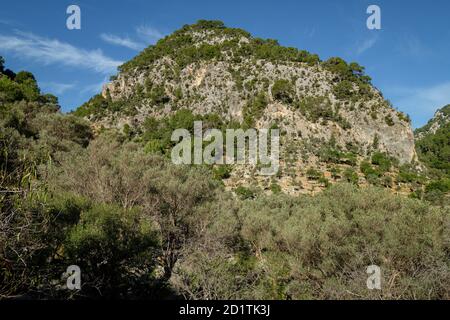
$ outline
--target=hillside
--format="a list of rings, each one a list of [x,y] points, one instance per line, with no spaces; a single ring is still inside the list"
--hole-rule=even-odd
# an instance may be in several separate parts
[[[345,143],[347,134],[315,142],[308,132],[327,135],[327,129],[334,126],[351,135],[358,131],[343,124],[344,115],[358,116],[357,110],[346,110],[352,103],[342,104],[337,113],[336,104],[327,104],[334,112],[311,118],[317,108],[295,109],[295,103],[301,100],[287,79],[269,80],[269,88],[255,98],[244,88],[229,90],[246,101],[244,106],[236,100],[236,114],[203,112],[181,104],[177,110],[169,110],[175,103],[165,82],[144,90],[139,97],[132,90],[129,97],[118,92],[95,97],[75,113],[89,118],[90,122],[76,115],[60,113],[57,97],[42,93],[33,74],[26,71],[14,72],[5,68],[0,56],[0,299],[324,299],[450,299],[448,203],[421,193],[426,182],[404,158],[404,163],[374,146],[364,149],[364,135],[357,136],[360,149],[354,151]],[[286,131],[282,138],[283,148],[297,141],[311,166],[292,176],[301,178],[306,175],[308,186],[296,185],[302,191],[309,194],[308,185],[326,190],[315,195],[289,195],[289,185],[281,183],[288,176],[287,157],[283,155],[284,169],[271,180],[267,191],[245,184],[259,182],[256,176],[245,176],[238,166],[174,165],[167,154],[171,147],[170,134],[176,128],[190,128],[195,119],[203,120],[209,128],[261,126],[270,119],[279,119],[278,125]],[[409,125],[396,117],[396,112],[386,105],[383,110],[392,116],[388,123],[380,118],[369,120],[368,128],[402,131],[409,136]],[[382,181],[389,186],[400,183],[415,189],[414,199],[395,195],[387,189],[364,184],[366,179],[375,185]],[[382,290],[367,290],[367,266],[374,264],[382,268]],[[151,50],[124,66],[115,83],[131,72],[138,73],[151,55]],[[298,63],[307,71],[333,76],[315,56],[303,54],[308,60]],[[71,291],[67,285],[67,266],[79,266],[82,273],[80,290]],[[346,74],[354,89],[365,87],[374,92],[373,99],[382,98],[370,86],[366,77]],[[185,27],[187,31],[206,25],[221,32],[231,33],[215,23],[203,22],[198,26]],[[278,109],[293,117],[285,121],[270,112]],[[127,113],[134,105],[147,110],[149,115],[138,112]],[[297,129],[294,119],[305,126],[297,136],[289,128]],[[206,90],[209,79],[206,73],[198,88]],[[277,52],[292,52],[277,46],[270,46]],[[210,93],[216,95],[221,87],[211,86]],[[338,178],[340,167],[346,168],[342,174],[346,179]],[[437,191],[432,182],[424,190]],[[325,176],[328,171],[334,173],[329,182]],[[295,149],[285,149],[285,154],[295,154]],[[358,122],[346,117],[350,125]],[[308,144],[303,144],[304,135],[308,137]],[[324,89],[328,80],[321,80]],[[188,99],[182,92],[180,99]]]
[[[430,119],[426,125],[422,127],[415,130],[414,132],[416,140],[420,140],[426,137],[426,136],[434,134],[448,123],[450,122],[450,105],[447,105],[437,110],[432,119]]]
[[[229,187],[250,186],[269,190],[274,183],[288,194],[313,193],[331,182],[346,180],[361,184],[369,183],[387,186],[405,191],[410,190],[396,183],[399,166],[416,162],[414,136],[407,116],[395,110],[376,88],[371,85],[369,76],[364,73],[364,68],[356,63],[348,63],[337,57],[322,62],[318,56],[302,50],[280,46],[276,40],[255,38],[245,31],[226,27],[219,21],[200,21],[196,24],[186,26],[161,40],[154,46],[150,46],[133,59],[120,67],[120,71],[100,93],[74,112],[91,120],[96,128],[118,128],[126,131],[134,138],[148,139],[152,135],[145,132],[156,130],[149,123],[170,118],[179,112],[189,111],[195,116],[217,120],[215,124],[221,128],[231,127],[254,128],[279,128],[281,132],[281,169],[275,180],[256,176],[252,167],[234,166],[226,183]],[[166,142],[154,136],[147,143],[161,145],[163,151],[171,148]],[[374,154],[392,164],[380,171],[376,160],[371,159]],[[365,169],[360,170],[361,163]]]
[[[427,174],[433,179],[427,186],[425,191],[429,200],[440,201],[446,203],[450,203],[450,104],[436,111],[434,116],[424,127],[420,128],[415,131],[416,141],[416,148],[419,159],[427,168]]]

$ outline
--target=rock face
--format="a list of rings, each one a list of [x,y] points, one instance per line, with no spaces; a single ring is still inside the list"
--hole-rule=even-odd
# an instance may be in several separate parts
[[[136,102],[135,107],[138,113],[129,119],[141,122],[146,116],[153,115],[162,116],[180,108],[186,108],[201,114],[213,112],[230,119],[243,120],[243,109],[252,96],[260,92],[266,93],[270,100],[263,117],[256,127],[273,122],[280,122],[289,133],[298,133],[305,138],[329,139],[331,134],[335,134],[339,144],[343,146],[347,143],[358,143],[365,152],[377,136],[379,140],[379,149],[395,156],[402,162],[411,162],[414,158],[414,136],[409,123],[399,119],[398,112],[387,106],[379,93],[374,90],[374,96],[371,100],[363,102],[341,102],[332,94],[332,76],[318,66],[275,65],[266,61],[257,61],[257,65],[251,65],[251,61],[244,61],[238,65],[227,62],[214,62],[194,64],[181,70],[179,79],[164,79],[164,71],[173,61],[167,59],[154,65],[150,70],[121,74],[113,81],[104,87],[102,94],[105,98],[110,95],[114,102],[130,98],[149,78],[152,84],[163,86],[170,99],[162,108],[156,108],[147,98]],[[275,101],[271,93],[271,88],[276,80],[297,78],[293,84],[295,91],[295,98],[300,99],[307,97],[329,99],[323,103],[330,104],[334,113],[338,107],[341,117],[350,124],[351,128],[345,129],[334,121],[320,121],[314,124],[298,110],[281,101]],[[247,62],[250,67],[250,77],[242,80],[243,85],[253,81],[259,83],[268,78],[267,89],[260,86],[250,91],[237,89],[238,85],[230,72],[234,66],[239,71]],[[174,101],[172,89],[179,87],[184,98]],[[374,108],[378,111],[374,114],[368,113]],[[391,123],[386,122],[386,118],[393,119]]]
[[[415,160],[414,135],[407,117],[394,109],[371,84],[362,67],[354,63],[348,64],[336,57],[322,63],[317,56],[296,49],[280,47],[274,40],[255,39],[243,30],[225,28],[221,23],[204,21],[190,26],[186,26],[160,41],[156,46],[148,48],[132,60],[120,67],[120,71],[116,78],[105,86],[98,100],[103,99],[104,106],[100,108],[92,100],[79,109],[99,126],[120,128],[126,124],[139,128],[147,117],[163,118],[181,109],[189,109],[195,114],[215,114],[228,121],[236,121],[249,127],[262,128],[279,127],[282,133],[281,150],[284,169],[293,168],[293,177],[302,167],[319,166],[322,161],[317,151],[325,145],[332,143],[334,147],[344,153],[352,152],[358,159],[369,156],[374,151],[384,152],[404,163],[410,163]],[[293,159],[287,166],[287,158]]]

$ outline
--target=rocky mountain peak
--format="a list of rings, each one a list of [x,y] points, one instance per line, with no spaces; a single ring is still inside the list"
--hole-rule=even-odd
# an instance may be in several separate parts
[[[415,162],[414,136],[407,116],[396,110],[371,83],[362,66],[354,62],[348,63],[337,56],[322,62],[318,56],[307,51],[280,46],[276,40],[255,38],[244,30],[226,27],[220,21],[200,21],[193,25],[187,25],[149,47],[119,68],[119,73],[106,85],[101,93],[79,108],[76,113],[89,118],[99,127],[132,128],[132,132],[144,132],[146,119],[164,119],[172,116],[181,110],[188,110],[195,115],[218,117],[224,125],[236,123],[244,128],[264,128],[279,127],[282,133],[282,179],[289,180],[283,183],[293,191],[300,175],[305,177],[307,168],[326,168],[332,162],[344,166],[350,163],[355,165],[375,152],[383,153],[401,163]],[[238,175],[252,178],[251,169],[247,168]]]

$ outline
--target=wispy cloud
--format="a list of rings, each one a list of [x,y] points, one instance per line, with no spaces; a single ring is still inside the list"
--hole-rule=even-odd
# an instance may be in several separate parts
[[[413,57],[422,57],[427,56],[433,52],[420,40],[420,39],[413,35],[402,35],[401,39],[397,45],[396,50],[402,54]]]
[[[144,40],[148,42],[153,43],[160,39],[164,37],[164,34],[158,30],[154,28],[147,25],[142,25],[136,28],[136,30],[137,34]]]
[[[74,83],[67,83],[45,82],[41,82],[40,85],[45,91],[48,91],[54,94],[59,95],[63,94],[67,91],[72,89],[76,86],[75,85]]]
[[[46,64],[60,64],[73,67],[89,69],[95,72],[106,74],[114,73],[116,69],[123,62],[111,58],[104,55],[100,49],[92,50],[88,50],[82,49],[55,39],[50,39],[38,36],[31,33],[16,31],[14,36],[0,35],[1,50],[12,52],[23,58],[31,59]]]
[[[432,117],[436,110],[450,103],[450,81],[431,86],[413,88],[395,87],[388,88],[384,91],[392,96],[392,100],[395,106],[411,115],[413,119],[413,123],[416,127],[424,124]]]
[[[100,36],[102,40],[110,44],[121,46],[134,50],[139,51],[145,48],[150,44],[154,44],[156,41],[164,36],[160,31],[154,28],[147,25],[140,25],[135,30],[136,33],[135,37],[137,37],[141,40],[136,40],[131,38],[127,36],[122,36],[106,33],[102,33]]]
[[[108,78],[106,77],[99,82],[91,84],[85,86],[81,91],[82,94],[96,94],[102,91],[104,85],[109,82]]]
[[[115,45],[121,46],[134,50],[138,51],[144,49],[145,45],[139,42],[137,42],[127,37],[121,37],[111,34],[106,34],[104,33],[100,35],[101,39],[108,43]]]
[[[0,24],[6,25],[8,26],[12,26],[16,24],[13,20],[6,19],[0,18]]]
[[[356,50],[356,54],[359,55],[363,53],[371,48],[376,44],[378,40],[378,36],[373,36],[373,37],[366,39],[363,41],[357,44]]]

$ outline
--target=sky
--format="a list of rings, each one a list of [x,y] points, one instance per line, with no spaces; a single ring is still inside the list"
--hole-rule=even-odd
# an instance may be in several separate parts
[[[238,27],[246,30],[256,37],[277,39],[281,45],[295,47],[319,54],[322,61],[336,55],[348,61],[355,61],[366,67],[366,73],[372,77],[372,82],[396,108],[410,115],[414,127],[420,127],[430,119],[438,108],[450,103],[450,0],[421,1],[417,0],[374,1],[358,0],[278,0],[274,1],[260,0],[194,1],[171,0],[159,1],[139,0],[115,1],[110,0],[80,1],[48,0],[33,1],[15,0],[2,2],[0,6],[0,55],[6,59],[6,67],[15,71],[26,70],[34,74],[43,92],[57,95],[63,111],[67,112],[76,108],[100,91],[103,84],[117,72],[117,66],[135,56],[144,48],[185,25],[195,23],[198,19],[220,20],[230,27]],[[66,25],[68,5],[79,5],[81,12],[81,30],[69,30]],[[365,11],[373,3],[381,8],[381,30],[369,30],[365,23],[370,15]]]

